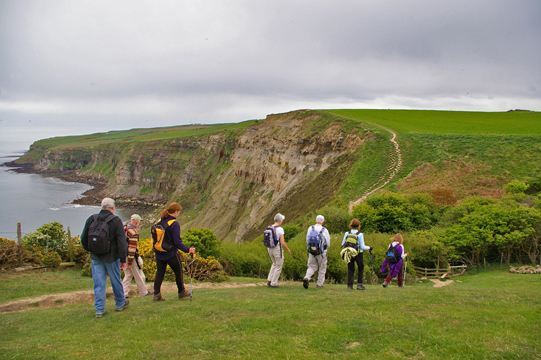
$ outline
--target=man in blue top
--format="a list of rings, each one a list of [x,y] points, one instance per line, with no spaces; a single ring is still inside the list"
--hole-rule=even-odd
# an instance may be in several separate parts
[[[309,281],[316,271],[318,271],[318,275],[316,288],[322,288],[325,281],[325,277],[328,259],[327,255],[327,251],[330,246],[330,236],[328,230],[323,225],[325,220],[323,215],[318,215],[316,218],[316,224],[309,227],[306,238],[309,244],[311,236],[320,236],[321,241],[320,254],[318,255],[313,255],[310,251],[307,263],[308,268],[305,276],[303,280],[303,286],[306,290],[309,285]]]

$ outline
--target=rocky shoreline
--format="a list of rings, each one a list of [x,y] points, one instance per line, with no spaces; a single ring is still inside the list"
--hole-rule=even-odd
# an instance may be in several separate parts
[[[162,208],[167,200],[157,203],[152,203],[133,197],[121,197],[110,194],[106,189],[109,182],[105,179],[101,179],[90,176],[81,176],[74,171],[62,172],[44,172],[36,171],[31,163],[20,164],[13,162],[9,162],[2,165],[3,166],[12,168],[12,171],[19,173],[35,174],[48,175],[52,175],[66,182],[83,183],[91,186],[92,188],[82,193],[82,197],[74,200],[70,203],[74,204],[92,206],[100,206],[101,202],[104,197],[110,197],[114,199],[118,207],[129,210],[136,211],[142,215],[150,213],[158,208]]]

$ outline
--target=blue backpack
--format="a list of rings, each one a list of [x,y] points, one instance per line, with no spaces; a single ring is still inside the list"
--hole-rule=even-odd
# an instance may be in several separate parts
[[[325,229],[323,226],[320,232],[316,232],[314,225],[311,227],[311,231],[308,237],[307,242],[307,246],[308,252],[314,256],[317,256],[322,254],[324,250],[323,239],[322,233]]]
[[[387,261],[392,264],[395,264],[399,262],[400,258],[400,256],[397,249],[396,250],[396,246],[394,246],[393,247],[392,242],[389,246],[386,256]]]

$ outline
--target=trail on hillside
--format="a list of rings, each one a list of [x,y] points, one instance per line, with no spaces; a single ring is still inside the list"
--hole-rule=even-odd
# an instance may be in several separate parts
[[[386,171],[371,187],[367,189],[359,199],[349,202],[349,210],[351,214],[354,206],[358,205],[368,198],[371,195],[389,183],[394,177],[401,167],[402,163],[401,153],[399,145],[396,141],[396,133],[389,129],[384,129],[391,133],[393,137],[389,140],[393,145],[394,149],[393,154],[389,156],[390,160]]]
[[[71,304],[90,303],[91,305],[94,301],[94,290],[90,290],[76,291],[54,294],[43,295],[15,300],[0,304],[0,313],[21,312],[36,309],[40,309],[61,306]],[[267,282],[255,283],[225,283],[198,283],[193,285],[193,290],[202,289],[239,288],[263,286],[267,286]],[[177,287],[175,283],[163,283],[161,289],[161,293],[166,294],[175,294],[163,297],[167,299],[176,299]],[[133,284],[130,289],[130,295],[132,298],[139,297],[137,287]],[[106,289],[107,299],[114,303],[112,288],[110,287]],[[148,296],[148,300],[152,301],[153,296]],[[185,284],[186,288],[189,289],[189,284]]]

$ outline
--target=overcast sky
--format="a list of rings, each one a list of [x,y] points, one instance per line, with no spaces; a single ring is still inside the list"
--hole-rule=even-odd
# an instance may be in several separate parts
[[[26,147],[33,141],[51,136],[181,124],[234,122],[264,118],[268,114],[307,108],[373,108],[502,111],[519,108],[541,111],[541,0],[461,0],[445,1],[423,0],[272,1],[182,0],[139,1],[83,0],[0,0],[0,143]]]

